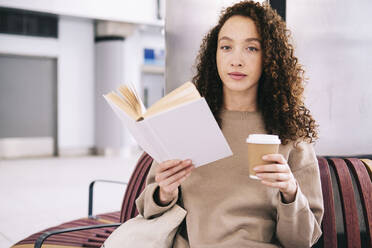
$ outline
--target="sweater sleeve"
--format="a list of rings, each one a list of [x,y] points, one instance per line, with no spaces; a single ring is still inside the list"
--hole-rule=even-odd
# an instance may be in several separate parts
[[[314,151],[313,144],[305,142],[301,142],[294,147],[289,154],[288,163],[297,182],[298,188],[295,199],[292,203],[285,204],[280,193],[278,195],[277,218],[276,237],[285,248],[294,247],[298,248],[303,247],[310,247],[316,243],[322,234],[321,226],[324,210],[319,168],[317,159]]]
[[[145,218],[148,219],[156,217],[162,214],[174,206],[178,200],[177,196],[172,202],[165,206],[160,206],[155,199],[156,199],[157,195],[157,191],[159,190],[159,186],[155,179],[155,174],[158,163],[154,161],[152,164],[146,180],[146,187],[140,195],[136,200],[136,204],[138,212]]]

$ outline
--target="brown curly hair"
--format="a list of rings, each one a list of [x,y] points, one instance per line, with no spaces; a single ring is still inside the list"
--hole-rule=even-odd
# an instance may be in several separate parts
[[[228,19],[233,16],[238,15],[251,18],[254,22],[257,28],[262,41],[263,57],[263,71],[258,83],[257,103],[258,109],[262,114],[266,129],[269,134],[278,134],[284,145],[291,141],[297,141],[301,138],[310,142],[318,138],[317,126],[309,111],[304,105],[303,95],[304,89],[304,71],[294,55],[294,47],[289,43],[290,33],[286,28],[285,22],[281,18],[276,11],[271,8],[268,3],[259,4],[252,1],[242,1],[222,11],[217,25],[210,30],[203,40],[196,61],[196,68],[197,72],[192,81],[196,86],[200,93],[206,100],[220,126],[221,126],[220,112],[223,106],[223,85],[217,70],[216,56],[218,35],[221,28]]]

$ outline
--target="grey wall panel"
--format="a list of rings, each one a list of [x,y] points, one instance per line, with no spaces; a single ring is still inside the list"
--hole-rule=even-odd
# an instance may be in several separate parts
[[[31,137],[56,137],[56,120],[57,116],[56,111],[56,87],[57,83],[56,78],[56,59],[31,57],[16,56],[0,55],[0,138]]]

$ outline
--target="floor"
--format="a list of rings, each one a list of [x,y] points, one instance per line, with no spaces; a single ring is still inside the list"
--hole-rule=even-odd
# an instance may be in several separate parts
[[[87,216],[88,210],[88,186],[91,181],[97,179],[115,180],[127,182],[141,153],[137,153],[127,158],[113,157],[108,158],[95,156],[89,157],[63,158],[44,158],[21,160],[0,160],[0,248],[6,248],[34,233],[55,225],[68,221]],[[93,213],[96,214],[120,210],[122,198],[125,191],[125,185],[96,183],[94,196]]]

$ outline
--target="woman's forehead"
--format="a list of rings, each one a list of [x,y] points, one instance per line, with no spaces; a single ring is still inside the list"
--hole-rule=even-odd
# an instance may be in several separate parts
[[[218,37],[219,41],[221,39],[236,41],[243,41],[241,42],[248,41],[248,42],[253,39],[260,40],[260,37],[256,26],[254,22],[251,18],[242,16],[232,16],[225,22],[220,31]]]

